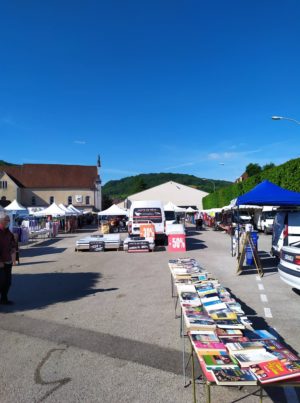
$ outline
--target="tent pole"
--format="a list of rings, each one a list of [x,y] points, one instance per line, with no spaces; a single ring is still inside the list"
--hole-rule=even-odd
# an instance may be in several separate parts
[[[238,253],[238,257],[239,259],[240,251],[240,215],[239,206],[238,204],[237,213],[237,217],[238,221],[237,225],[238,231],[238,238],[237,243],[238,241],[237,249]]]

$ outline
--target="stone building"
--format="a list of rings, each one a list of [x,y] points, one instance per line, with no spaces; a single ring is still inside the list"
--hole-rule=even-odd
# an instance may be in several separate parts
[[[65,165],[51,164],[27,164],[12,166],[4,165],[0,167],[0,196],[1,204],[4,206],[15,199],[20,203],[26,207],[38,206],[45,207],[53,203],[68,205],[71,204],[78,208],[91,211],[94,209],[101,210],[101,180],[98,170],[100,163],[98,158],[98,166]]]

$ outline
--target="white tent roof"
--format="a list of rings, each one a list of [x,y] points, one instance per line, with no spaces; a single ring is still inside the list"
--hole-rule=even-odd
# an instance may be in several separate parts
[[[170,201],[165,205],[164,206],[164,210],[167,211],[184,212],[187,210],[184,208],[179,207],[175,205],[175,204]]]
[[[78,214],[82,214],[82,211],[81,211],[76,208],[72,205],[72,204],[68,206],[68,210],[69,209],[73,211]]]
[[[12,202],[7,206],[5,208],[6,211],[27,211],[27,208],[23,206],[19,203],[18,204],[17,200],[15,200]]]
[[[33,213],[34,216],[39,217],[43,217],[51,215],[52,216],[56,217],[65,216],[66,214],[66,212],[59,207],[56,203],[52,203],[49,207],[43,210],[36,212]]]
[[[97,214],[100,216],[106,216],[106,215],[110,216],[114,216],[127,215],[127,212],[123,209],[119,207],[115,204],[112,205],[112,206],[107,209],[102,211]]]
[[[66,215],[72,215],[74,216],[79,214],[77,213],[73,210],[67,207],[66,207],[61,203],[57,206],[60,208],[64,211],[65,211]]]
[[[192,207],[188,207],[186,210],[186,213],[194,213],[198,211],[198,210],[193,209]]]

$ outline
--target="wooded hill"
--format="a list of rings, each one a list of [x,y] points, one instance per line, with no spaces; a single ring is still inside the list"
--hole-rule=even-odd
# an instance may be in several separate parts
[[[221,207],[229,204],[231,200],[249,191],[263,180],[268,180],[286,189],[294,191],[300,192],[300,158],[289,161],[281,165],[265,170],[258,174],[253,176],[242,182],[233,184],[230,186],[220,189],[214,193],[203,198],[203,208],[206,209]]]
[[[208,193],[213,192],[214,187],[213,182],[215,185],[216,190],[223,188],[231,184],[232,182],[208,179],[204,180],[193,175],[173,173],[151,173],[149,174],[142,174],[125,178],[118,180],[113,180],[106,183],[102,188],[103,194],[111,199],[124,199],[128,196],[164,183],[169,181],[173,181],[185,185],[190,186]]]

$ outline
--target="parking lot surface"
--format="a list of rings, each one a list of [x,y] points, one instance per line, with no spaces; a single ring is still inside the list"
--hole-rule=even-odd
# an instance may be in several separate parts
[[[128,254],[122,251],[92,252],[74,252],[75,241],[84,234],[63,235],[35,246],[21,248],[21,265],[14,268],[13,286],[10,297],[17,303],[12,307],[0,308],[0,351],[1,403],[32,402],[192,402],[192,387],[183,388],[182,363],[182,341],[179,336],[179,319],[174,319],[174,302],[171,297],[170,276],[167,264],[169,259],[185,255],[195,258],[218,278],[242,304],[257,328],[271,328],[296,352],[300,352],[300,341],[299,294],[280,280],[273,260],[269,255],[271,236],[261,235],[258,242],[266,274],[261,279],[255,270],[246,271],[240,276],[236,275],[237,260],[231,256],[229,235],[208,229],[200,232],[190,226],[187,239],[188,251],[184,254],[168,253],[163,246],[153,253]],[[231,402],[235,401],[252,402],[259,401],[258,395],[253,395],[257,388],[214,387],[212,393],[212,402]],[[284,390],[265,388],[263,401],[298,402],[299,396],[294,388]],[[204,400],[204,392],[202,386],[197,385],[198,402]]]

